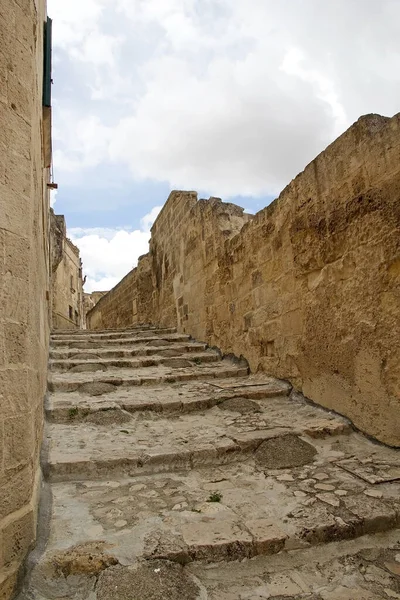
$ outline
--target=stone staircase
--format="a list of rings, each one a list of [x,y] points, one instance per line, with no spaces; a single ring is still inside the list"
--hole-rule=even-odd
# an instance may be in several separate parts
[[[45,483],[51,490],[51,502],[42,502],[41,536],[21,598],[36,600],[65,599],[90,600],[258,600],[262,598],[332,600],[400,598],[400,466],[399,452],[373,443],[355,431],[346,420],[310,404],[287,383],[259,375],[250,375],[244,362],[220,357],[218,352],[171,329],[145,326],[122,331],[59,332],[52,334],[44,468]]]

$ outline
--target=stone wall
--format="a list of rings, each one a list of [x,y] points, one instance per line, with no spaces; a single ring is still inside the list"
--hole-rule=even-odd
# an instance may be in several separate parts
[[[148,323],[153,315],[152,308],[152,281],[148,254],[139,258],[138,265],[122,279],[120,283],[98,300],[97,304],[86,314],[86,323],[88,329],[118,328],[131,326],[140,323]]]
[[[52,329],[70,329],[83,328],[85,320],[82,267],[79,250],[66,236],[66,227],[64,215],[55,215],[51,210],[50,227],[50,238],[52,277]]]
[[[48,230],[49,200],[47,186],[49,165],[44,155],[42,92],[43,68],[43,40],[46,6],[43,0],[26,2],[8,0],[0,3],[0,268],[0,577],[0,599],[5,600],[10,597],[16,584],[19,569],[35,538],[38,492],[40,485],[39,452],[42,438],[43,400],[46,389],[49,329],[49,272],[50,260]],[[47,111],[47,135],[49,132],[49,111]]]
[[[310,399],[349,417],[359,429],[390,445],[400,446],[400,204],[400,115],[391,118],[369,115],[363,117],[312,162],[286,187],[277,200],[251,218],[238,207],[214,199],[198,201],[194,192],[173,192],[153,226],[148,259],[152,284],[146,300],[146,320],[178,328],[229,353],[247,358],[252,371],[262,371],[290,381]],[[112,327],[119,313],[118,326],[131,322],[120,309],[121,296],[116,287],[92,311],[91,326]],[[136,273],[128,274],[131,291],[125,290],[124,307],[136,298],[145,297]]]
[[[96,291],[89,293],[85,293],[84,291],[83,297],[84,305],[85,321],[85,325],[86,323],[86,316],[89,311],[95,306],[102,297],[108,293],[107,291]]]

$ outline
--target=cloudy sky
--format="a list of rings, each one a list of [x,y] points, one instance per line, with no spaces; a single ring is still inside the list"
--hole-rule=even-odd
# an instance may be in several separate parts
[[[54,170],[59,189],[54,197],[56,213],[65,214],[70,235],[80,247],[88,280],[86,291],[111,288],[135,265],[139,255],[146,252],[150,226],[171,189],[198,190],[200,197],[217,196],[237,203],[253,213],[268,204],[301,169],[361,115],[373,112],[391,116],[400,110],[400,0],[48,0],[48,11],[53,20],[53,92]]]

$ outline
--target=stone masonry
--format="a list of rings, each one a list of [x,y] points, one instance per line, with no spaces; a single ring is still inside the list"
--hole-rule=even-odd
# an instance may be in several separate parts
[[[84,306],[83,279],[82,263],[79,250],[67,236],[66,222],[64,215],[55,215],[51,208],[50,213],[50,238],[52,281],[52,329],[82,329],[84,325],[86,316]]]
[[[241,208],[214,198],[199,201],[195,192],[172,192],[151,230],[150,251],[128,275],[88,313],[88,327],[95,329],[127,326],[144,321],[173,326],[230,354],[246,357],[253,373],[261,372],[288,380],[314,402],[345,415],[362,431],[392,446],[400,446],[400,128],[400,114],[390,119],[376,115],[368,115],[361,118],[312,162],[286,187],[277,200],[254,216],[244,214]]]
[[[248,375],[247,363],[220,356],[218,352],[171,328],[145,326],[116,331],[56,332],[52,335],[44,467],[47,491],[44,496],[38,548],[29,561],[29,575],[20,598],[26,600],[263,600],[377,600],[400,599],[400,452],[374,443],[357,433],[345,419],[307,402],[289,383],[261,375]]]
[[[51,108],[43,105],[44,25],[47,18],[45,0],[5,0],[0,3],[0,600],[8,600],[13,593],[23,561],[35,539],[38,496],[40,481],[39,455],[42,439],[43,413],[43,400],[47,384],[50,303],[49,250],[49,169],[51,161]]]

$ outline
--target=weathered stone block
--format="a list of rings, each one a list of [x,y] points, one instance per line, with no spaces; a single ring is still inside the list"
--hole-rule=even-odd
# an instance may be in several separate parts
[[[27,367],[21,367],[19,368],[5,369],[0,371],[0,407],[2,415],[10,416],[18,413],[22,413],[27,410]]]
[[[26,363],[27,357],[27,331],[25,325],[17,323],[5,323],[4,328],[4,341],[5,363],[9,365],[23,364]],[[0,366],[1,364],[1,358],[0,360]]]
[[[4,442],[5,448],[4,457],[6,470],[27,465],[31,461],[34,447],[34,442],[32,433],[33,420],[32,413],[25,413],[21,416],[13,417],[4,419]]]
[[[2,536],[2,566],[8,566],[15,562],[21,562],[24,558],[28,550],[35,538],[35,518],[32,510],[30,509],[15,514],[10,522],[3,525],[1,532]]]
[[[29,304],[28,291],[26,283],[24,280],[14,276],[9,272],[7,272],[4,277],[3,285],[0,291],[0,304],[3,308],[3,318],[22,323],[26,323],[28,318],[28,308]]]

